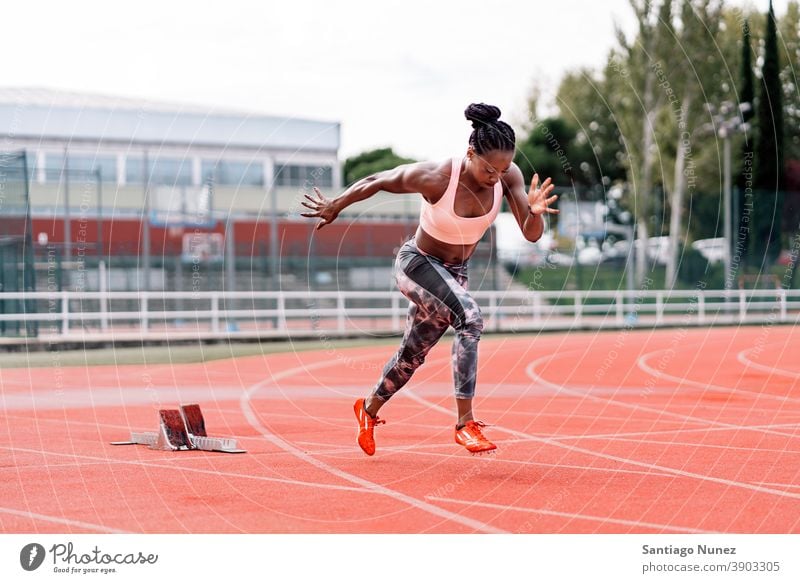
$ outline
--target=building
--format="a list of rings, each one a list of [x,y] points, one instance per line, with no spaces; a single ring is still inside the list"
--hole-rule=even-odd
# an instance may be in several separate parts
[[[377,257],[386,263],[400,243],[414,231],[408,217],[418,212],[418,200],[382,193],[350,209],[330,228],[314,234],[314,222],[300,217],[302,197],[313,185],[334,196],[343,189],[339,153],[341,125],[337,122],[271,116],[220,109],[41,89],[0,88],[0,152],[26,152],[33,239],[40,268],[54,253],[65,262],[104,258],[108,267],[125,266],[124,282],[145,280],[144,289],[171,289],[170,276],[185,277],[175,260],[220,262],[227,257],[232,269],[251,269],[252,261],[243,266],[242,257],[253,259],[271,281],[256,284],[276,288],[286,258],[325,257],[346,264]],[[96,289],[97,284],[77,285],[65,276],[64,288]],[[137,284],[124,284],[125,289],[137,288]],[[232,273],[227,287],[234,287]]]
[[[294,210],[298,190],[311,184],[336,191],[342,186],[338,154],[340,130],[339,122],[286,118],[156,102],[37,89],[1,89],[0,94],[0,133],[3,150],[27,150],[31,185],[31,203],[34,213],[61,214],[68,207],[77,212],[81,205],[80,187],[73,188],[68,201],[64,197],[63,187],[65,171],[72,185],[87,181],[79,175],[98,172],[103,185],[102,214],[141,214],[145,206],[145,180],[150,188],[173,187],[191,192],[213,177],[214,183],[214,208],[217,213],[260,214],[271,211],[270,189],[274,187],[276,209],[283,214]],[[150,210],[157,209],[162,202],[153,196]],[[145,160],[149,168],[149,176],[144,171]]]
[[[185,191],[185,203],[191,210],[194,193],[209,179],[214,180],[213,207],[215,213],[264,216],[275,211],[285,217],[299,212],[302,193],[314,185],[334,194],[343,188],[338,150],[341,142],[339,122],[280,117],[203,107],[40,89],[0,88],[0,150],[27,150],[31,184],[31,204],[35,214],[61,214],[69,206],[73,211],[81,207],[81,197],[74,187],[66,200],[62,185],[65,172],[72,183],[82,182],[81,176],[99,172],[103,184],[102,215],[141,214],[145,206],[145,179],[150,187],[150,212],[171,206],[157,195],[160,186]],[[364,216],[406,216],[418,212],[418,204],[387,195],[379,196],[349,214]],[[145,159],[150,170],[147,176],[144,171]]]

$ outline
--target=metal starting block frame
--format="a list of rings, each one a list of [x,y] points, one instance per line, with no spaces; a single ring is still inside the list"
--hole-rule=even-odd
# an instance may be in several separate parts
[[[159,411],[159,429],[154,432],[131,432],[129,441],[112,442],[111,445],[146,445],[152,449],[170,451],[200,450],[227,453],[246,453],[246,450],[238,449],[236,438],[229,438],[209,437],[206,432],[204,419],[199,405],[194,404],[180,406],[180,409],[163,409]]]

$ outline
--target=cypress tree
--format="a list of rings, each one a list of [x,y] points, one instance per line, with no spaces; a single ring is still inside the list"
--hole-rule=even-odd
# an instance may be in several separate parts
[[[753,197],[753,168],[754,144],[752,127],[748,126],[744,134],[745,140],[742,146],[741,157],[741,169],[736,181],[737,190],[735,199],[736,203],[733,230],[733,254],[740,257],[741,262],[746,263],[749,243],[749,236]],[[755,97],[751,39],[749,22],[746,18],[743,24],[742,35],[741,68],[740,72],[741,86],[739,97],[740,103],[749,105],[749,109],[742,111],[742,123],[749,123],[755,113]]]
[[[781,221],[783,202],[782,184],[783,172],[783,117],[782,90],[779,75],[780,71],[777,40],[777,31],[774,11],[770,0],[767,24],[764,59],[757,112],[757,123],[758,127],[754,160],[754,186],[756,190],[753,203],[753,230],[751,238],[752,259],[763,265],[770,265],[776,260],[780,252],[781,236]]]

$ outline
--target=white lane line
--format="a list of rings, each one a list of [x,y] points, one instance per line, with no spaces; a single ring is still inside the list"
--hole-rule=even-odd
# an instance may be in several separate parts
[[[3,405],[5,411],[22,411],[37,410],[44,411],[61,410],[108,407],[118,408],[123,406],[148,405],[153,403],[154,399],[160,402],[213,401],[237,401],[241,394],[242,388],[175,387],[154,389],[142,386],[143,387],[109,388],[102,388],[82,390],[64,390],[57,392],[52,390],[5,395]]]
[[[623,437],[665,435],[682,434],[687,433],[737,431],[743,429],[759,430],[763,429],[784,428],[797,428],[800,423],[785,423],[783,424],[775,424],[736,426],[732,427],[703,427],[684,429],[661,430],[618,433],[594,434],[564,435],[555,435],[551,437],[554,439],[575,440],[584,439],[617,439]],[[784,436],[788,434],[780,433],[779,435]]]
[[[71,462],[52,464],[48,464],[44,466],[47,470],[67,468],[76,468],[78,469],[91,466],[100,465],[107,465],[109,461],[97,461],[95,462]],[[0,472],[11,471],[17,469],[12,467],[0,467]],[[24,469],[30,469],[35,466],[27,465],[25,466],[20,466]]]
[[[577,513],[562,512],[544,509],[531,508],[483,502],[474,502],[449,498],[430,496],[429,499],[440,502],[446,502],[469,506],[475,506],[505,511],[511,511],[545,515],[574,519],[600,522],[604,524],[615,524],[635,527],[652,528],[658,530],[694,534],[721,534],[717,531],[700,530],[688,527],[679,527],[655,523],[613,518]]]
[[[623,438],[621,437],[604,437],[603,441],[610,441],[640,443],[645,443],[658,445],[681,446],[700,448],[721,449],[723,450],[736,451],[770,453],[800,454],[800,450],[792,450],[768,448],[760,448],[714,444],[707,444],[695,442],[664,441],[660,440]]]
[[[342,479],[358,485],[374,493],[389,497],[423,511],[481,532],[507,534],[504,530],[496,528],[488,524],[449,511],[429,503],[383,486],[342,470],[313,457],[282,438],[270,432],[261,422],[250,402],[254,395],[263,387],[267,387],[283,379],[302,372],[341,364],[340,358],[297,367],[278,373],[267,379],[249,387],[241,397],[240,406],[249,424],[255,429],[269,442],[307,463]],[[375,357],[368,355],[352,359],[363,360]]]
[[[786,433],[764,429],[752,429],[747,426],[742,426],[694,416],[677,413],[643,405],[599,397],[589,394],[579,393],[565,386],[548,381],[535,372],[536,367],[542,362],[566,356],[568,353],[542,357],[531,362],[526,369],[526,374],[535,382],[549,385],[553,387],[558,387],[561,393],[601,403],[629,409],[636,411],[643,411],[657,414],[662,417],[675,418],[694,423],[704,423],[710,426],[723,427],[730,429],[751,431],[791,438],[800,438],[800,435]]]
[[[658,471],[681,477],[755,491],[761,493],[796,499],[800,499],[800,493],[793,493],[717,477],[709,476],[665,466],[604,453],[590,449],[567,444],[554,439],[538,437],[527,433],[496,425],[492,425],[492,429],[520,437],[528,438],[536,442],[577,453],[639,467]],[[438,410],[450,416],[452,412],[415,394],[411,391],[405,389],[406,394],[421,403]]]
[[[116,534],[131,534],[130,532],[111,528],[101,525],[68,519],[26,511],[19,510],[10,508],[0,507],[0,513],[41,521],[50,522],[58,524],[70,526],[96,532]]]
[[[563,469],[588,470],[612,473],[642,475],[653,477],[674,477],[670,474],[648,471],[598,467],[594,466],[586,466],[558,463],[548,463],[532,461],[503,459],[500,455],[496,455],[491,461],[495,464],[507,463],[513,465],[531,466]],[[452,454],[430,451],[424,451],[425,448],[442,447],[442,444],[432,445],[398,446],[381,447],[381,451],[390,451],[394,453],[399,453],[447,458],[453,458]],[[338,449],[322,450],[318,452],[309,452],[321,455],[331,455],[352,452],[352,447],[346,450]],[[508,440],[492,440],[495,444],[500,445],[533,441],[526,439],[512,439]],[[306,442],[297,442],[308,445],[321,446],[325,445]]]
[[[737,355],[737,361],[749,368],[750,368],[773,375],[783,376],[794,379],[800,379],[800,372],[793,371],[764,365],[755,362],[747,358],[747,354],[756,349],[754,348],[749,348],[739,352]]]
[[[18,452],[58,456],[106,463],[110,465],[126,465],[176,471],[183,471],[200,474],[259,481],[281,483],[297,486],[364,493],[371,493],[364,489],[356,487],[304,481],[285,478],[277,478],[224,471],[201,469],[177,465],[172,463],[166,464],[140,461],[118,460],[96,456],[82,455],[62,452],[0,446],[1,449]],[[206,460],[198,455],[198,459]]]
[[[737,395],[747,395],[752,397],[776,400],[782,402],[800,403],[800,398],[777,395],[744,389],[739,389],[699,382],[669,374],[655,369],[646,363],[648,359],[670,349],[663,349],[644,354],[637,359],[637,365],[640,369],[654,377],[659,379],[672,381],[678,384],[678,386],[690,386],[706,390],[710,390]]]
[[[773,424],[727,427],[702,427],[687,429],[678,429],[616,433],[592,434],[558,435],[546,434],[533,434],[535,438],[548,437],[555,440],[586,440],[597,439],[620,440],[631,437],[645,437],[660,435],[670,435],[692,433],[706,433],[732,431],[737,431],[745,428],[750,429],[766,429],[786,427],[798,427],[799,423],[788,423],[786,424]],[[320,453],[352,453],[352,447],[341,444],[322,443],[310,441],[297,441],[298,444],[324,448]],[[441,443],[433,443],[431,444],[419,444],[412,446],[381,446],[381,451],[412,451],[418,449],[443,447]],[[497,444],[523,443],[533,441],[529,438],[514,438],[510,439],[492,440]],[[755,449],[757,451],[769,451],[793,453],[793,450]],[[422,427],[439,429],[440,425],[418,425]],[[252,439],[262,439],[258,437],[246,437],[238,438],[243,440]],[[675,443],[655,440],[649,440],[655,443]],[[696,442],[691,442],[684,445],[703,445]],[[735,446],[729,446],[739,449],[751,449]],[[488,411],[482,407],[482,411]]]
[[[772,486],[797,489],[800,488],[800,484],[788,484],[784,483],[764,482],[758,481],[753,483],[761,485]]]

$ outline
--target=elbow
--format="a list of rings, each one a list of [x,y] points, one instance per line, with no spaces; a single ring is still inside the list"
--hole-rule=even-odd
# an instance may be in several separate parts
[[[374,183],[377,179],[376,175],[371,175],[362,178],[355,182],[354,187],[361,189],[367,188]]]

